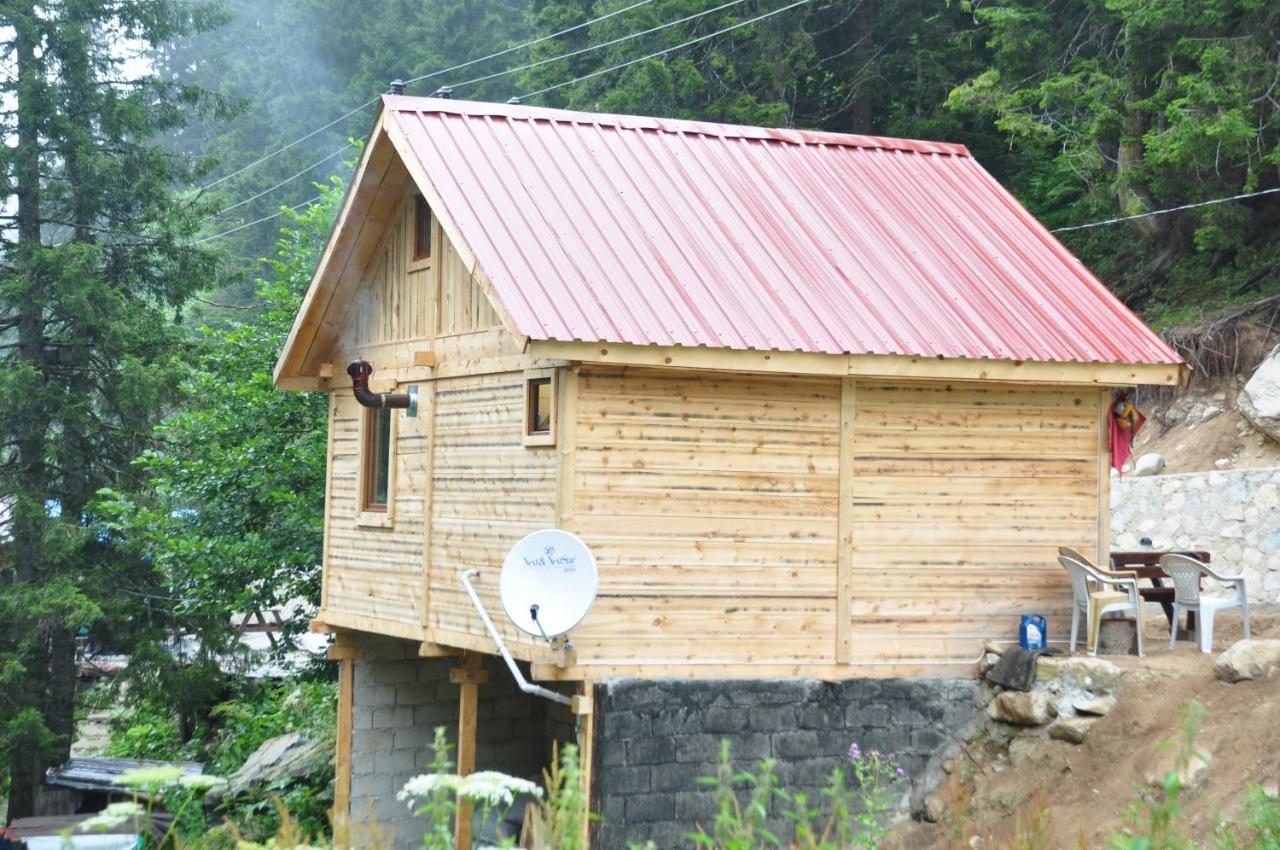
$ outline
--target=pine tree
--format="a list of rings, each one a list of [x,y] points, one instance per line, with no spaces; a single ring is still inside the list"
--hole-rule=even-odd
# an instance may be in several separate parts
[[[188,296],[212,277],[214,257],[190,244],[204,210],[173,195],[173,186],[191,180],[190,164],[158,151],[154,141],[207,103],[199,91],[144,75],[130,79],[130,52],[216,23],[212,9],[176,0],[61,0],[39,4],[29,1],[0,3],[0,48],[14,70],[0,85],[9,108],[0,118],[7,144],[0,149],[9,213],[0,241],[0,496],[9,504],[7,527],[0,535],[0,685],[0,745],[9,760],[9,816],[20,817],[36,812],[38,788],[46,767],[67,755],[71,741],[76,680],[75,629],[92,624],[123,589],[113,570],[112,547],[90,532],[87,509],[99,487],[124,484],[177,375],[173,355],[181,339],[175,319]]]

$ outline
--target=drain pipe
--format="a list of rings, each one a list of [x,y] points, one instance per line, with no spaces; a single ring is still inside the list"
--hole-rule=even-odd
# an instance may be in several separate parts
[[[473,587],[470,581],[481,573],[478,569],[471,569],[460,572],[460,579],[491,638],[495,643],[502,657],[506,663],[520,690],[527,694],[537,695],[562,704],[572,706],[572,701],[569,697],[544,687],[527,682],[510,653]]]
[[[374,368],[367,360],[357,358],[350,363],[346,370],[351,379],[355,398],[362,406],[372,408],[413,409],[415,389],[411,387],[409,392],[401,393],[374,393],[369,390],[368,382]]]

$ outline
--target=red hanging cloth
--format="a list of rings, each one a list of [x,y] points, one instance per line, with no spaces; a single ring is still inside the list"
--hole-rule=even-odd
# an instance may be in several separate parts
[[[1136,409],[1127,392],[1118,392],[1113,395],[1108,419],[1109,423],[1109,439],[1112,467],[1122,476],[1124,463],[1131,457],[1133,440],[1145,421],[1145,417]]]

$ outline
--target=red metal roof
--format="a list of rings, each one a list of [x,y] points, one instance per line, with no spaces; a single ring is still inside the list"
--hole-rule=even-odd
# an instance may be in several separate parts
[[[816,352],[1146,364],[1181,362],[1177,355],[1130,311],[959,145],[387,95],[384,105],[519,332],[536,339]]]

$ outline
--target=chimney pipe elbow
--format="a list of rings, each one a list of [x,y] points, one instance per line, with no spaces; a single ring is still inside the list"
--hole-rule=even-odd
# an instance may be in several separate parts
[[[383,408],[402,409],[409,409],[413,400],[410,393],[377,393],[369,391],[368,382],[374,367],[366,360],[359,358],[348,364],[346,372],[351,377],[354,397],[362,406],[377,409]]]

